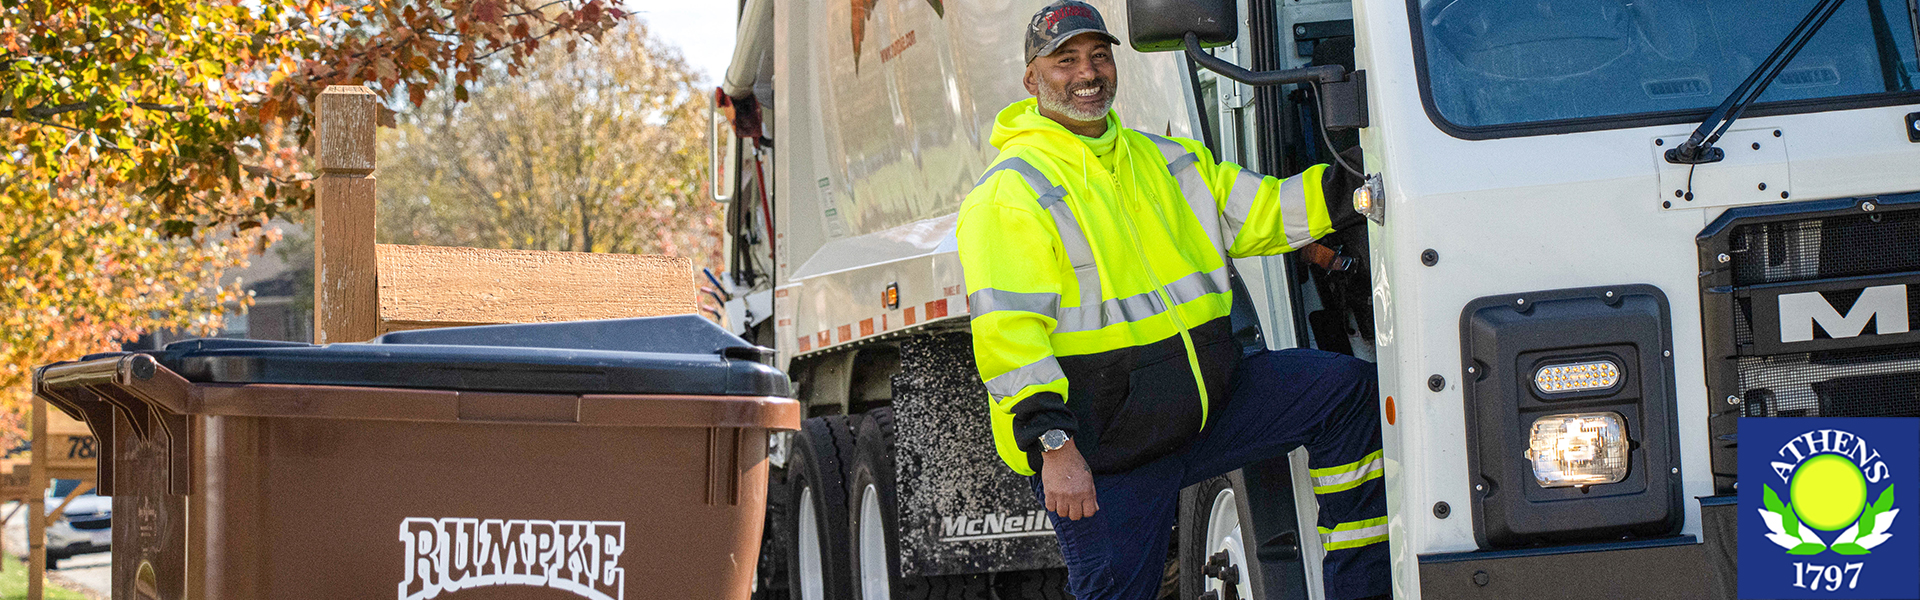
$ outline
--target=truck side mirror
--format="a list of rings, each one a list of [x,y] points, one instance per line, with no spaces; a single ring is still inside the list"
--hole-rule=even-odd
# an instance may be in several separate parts
[[[1273,86],[1291,84],[1311,84],[1319,98],[1322,125],[1331,130],[1363,128],[1369,125],[1364,71],[1349,72],[1337,65],[1319,65],[1285,70],[1254,72],[1207,53],[1203,49],[1232,43],[1238,36],[1236,0],[1127,0],[1127,8],[1130,45],[1138,52],[1153,52],[1183,49],[1192,63],[1232,80],[1255,86]]]
[[[1190,32],[1198,36],[1201,46],[1209,48],[1231,44],[1238,38],[1237,3],[1233,0],[1127,0],[1127,14],[1130,46],[1138,52],[1156,52],[1178,50],[1185,48],[1185,37]]]

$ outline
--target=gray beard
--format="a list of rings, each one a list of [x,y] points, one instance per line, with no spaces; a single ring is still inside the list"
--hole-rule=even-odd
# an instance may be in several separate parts
[[[1110,93],[1104,103],[1094,112],[1083,112],[1074,105],[1073,98],[1067,90],[1058,90],[1042,87],[1037,101],[1042,107],[1077,121],[1095,121],[1104,119],[1114,100],[1114,96]]]

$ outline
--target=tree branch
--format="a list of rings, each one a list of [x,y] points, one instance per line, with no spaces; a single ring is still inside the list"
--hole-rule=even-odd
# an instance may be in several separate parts
[[[534,15],[537,15],[547,8],[559,4],[567,4],[571,0],[554,0],[543,5],[525,10],[521,12],[508,14],[504,15],[503,18],[510,18]]]
[[[19,111],[31,120],[36,119],[46,119],[62,114],[96,108],[103,103],[99,99],[80,102],[51,105],[41,105]],[[180,112],[186,109],[182,106],[140,102],[130,103],[137,107],[149,110],[168,112]],[[11,117],[15,114],[16,109],[8,107],[0,107],[0,118]],[[49,122],[40,124],[52,125]]]
[[[529,38],[521,39],[505,45],[472,59],[475,62],[484,60],[494,55],[499,53],[527,43],[531,41],[543,39],[553,35],[563,30],[563,27],[556,25],[543,34]]]

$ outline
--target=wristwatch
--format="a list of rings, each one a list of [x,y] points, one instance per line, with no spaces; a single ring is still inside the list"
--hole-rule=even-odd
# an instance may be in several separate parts
[[[1064,447],[1071,438],[1065,431],[1057,429],[1053,429],[1045,432],[1039,438],[1042,448],[1043,453],[1058,450]]]

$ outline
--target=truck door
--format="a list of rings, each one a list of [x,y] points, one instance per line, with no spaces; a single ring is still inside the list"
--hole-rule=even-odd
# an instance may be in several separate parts
[[[1225,588],[1222,578],[1205,575],[1210,559],[1217,573],[1222,562],[1239,571],[1238,592],[1241,597],[1280,599],[1323,599],[1320,563],[1323,555],[1316,524],[1317,507],[1307,478],[1307,454],[1304,449],[1184,490],[1181,502],[1182,598]],[[1373,320],[1365,227],[1338,232],[1301,251],[1281,256],[1235,259],[1235,323],[1237,336],[1251,349],[1309,347],[1374,360]],[[1197,119],[1216,156],[1270,175],[1289,176],[1316,164],[1334,163],[1333,151],[1340,151],[1350,165],[1361,170],[1357,131],[1321,132],[1316,101],[1306,86],[1252,87],[1189,65]],[[1212,49],[1214,55],[1256,72],[1320,65],[1354,68],[1352,7],[1345,1],[1251,0],[1242,15],[1241,38],[1233,45]]]

